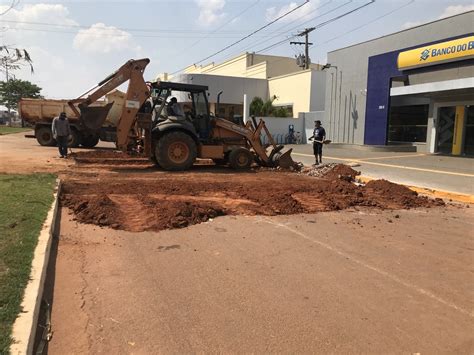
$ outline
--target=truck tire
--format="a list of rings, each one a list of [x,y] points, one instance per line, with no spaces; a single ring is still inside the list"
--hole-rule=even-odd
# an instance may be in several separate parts
[[[56,145],[56,142],[53,136],[52,132],[51,127],[47,126],[41,126],[35,130],[35,136],[38,142],[41,146],[52,146]]]
[[[229,157],[229,163],[232,168],[238,170],[246,170],[250,168],[254,160],[253,155],[248,149],[241,147],[234,149],[230,152]]]
[[[82,147],[87,148],[91,148],[95,147],[98,143],[99,141],[99,137],[94,135],[89,135],[87,136],[82,136],[80,142]]]
[[[80,143],[80,136],[78,132],[74,129],[71,129],[71,134],[69,135],[68,142],[68,147],[73,148],[78,147]]]
[[[155,157],[159,166],[165,170],[172,171],[186,170],[191,168],[197,156],[197,147],[195,142],[192,137],[185,133],[179,131],[175,131],[166,134],[158,139],[155,149]]]

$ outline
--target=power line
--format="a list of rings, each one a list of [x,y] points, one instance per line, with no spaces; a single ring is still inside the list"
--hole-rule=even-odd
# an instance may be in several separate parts
[[[20,0],[12,0],[10,5],[9,5],[7,9],[5,9],[1,14],[0,12],[0,16],[2,16],[6,14],[10,11],[20,3]]]
[[[394,13],[410,5],[415,2],[415,0],[411,0],[401,6],[382,15],[377,17],[370,21],[354,28],[349,31],[345,32],[326,41],[320,44],[316,44],[319,45],[326,44],[334,40],[339,38],[356,31],[377,21]]]
[[[251,5],[247,7],[225,23],[211,32],[206,36],[196,41],[179,52],[177,55],[181,54],[184,50],[188,50],[192,48],[202,41],[207,38],[209,38],[210,35],[215,33],[220,30],[239,17],[247,11],[258,4],[261,0],[255,0]]]
[[[259,43],[249,46],[251,47],[246,47],[237,53],[233,54],[229,57],[228,61],[223,63],[216,66],[221,68],[226,66],[231,65],[240,59],[240,54],[236,59],[235,56],[239,54],[244,50],[247,50],[263,43],[268,43],[268,39],[264,41],[258,42]],[[312,20],[322,17],[352,2],[354,0],[350,0],[345,3],[334,8],[324,13],[314,17],[309,20]],[[294,38],[292,37],[287,37],[283,42],[287,42],[288,40]],[[329,2],[320,6],[318,9],[323,7],[330,2]],[[301,25],[298,25],[290,29],[291,30],[296,28],[300,26]],[[287,25],[284,26],[279,28],[279,29],[289,26]],[[271,39],[276,37],[279,35],[269,38]],[[173,72],[173,73],[169,75],[172,75],[178,72]],[[284,31],[287,32],[289,31]]]
[[[199,36],[179,35],[159,34],[155,35],[135,34],[129,34],[128,32],[118,33],[115,31],[122,31],[118,29],[111,29],[110,32],[101,33],[99,30],[99,33],[87,33],[86,32],[87,36],[100,37],[122,37],[128,35],[138,38],[177,38],[181,39],[192,38],[202,38]],[[27,28],[23,27],[21,28],[6,28],[6,30],[17,31],[26,31],[41,32],[63,34],[67,34],[80,35],[84,33],[75,31],[65,31],[49,29],[41,29]],[[223,34],[219,38],[225,39],[229,38],[240,38],[240,36]],[[265,38],[271,35],[265,35],[260,35],[255,36],[259,38]]]
[[[305,0],[305,2],[299,5],[291,10],[280,16],[263,26],[244,37],[235,42],[212,54],[198,61],[194,63],[197,64],[209,59],[218,54],[221,53],[230,48],[250,37],[271,25],[276,22],[292,13],[308,3],[309,1],[310,0]],[[185,69],[187,68],[184,68],[179,70],[172,73],[170,74],[172,75]]]
[[[334,40],[356,31],[357,30],[364,27],[369,25],[375,22],[396,12],[410,5],[415,2],[415,0],[411,0],[406,3],[388,12],[369,21],[348,31],[327,40],[327,41],[315,44],[315,46],[320,46],[324,44],[326,44]],[[258,74],[264,71],[259,71],[261,72],[257,72],[257,75]],[[275,61],[278,62],[279,60]],[[285,42],[287,41],[286,39]]]
[[[96,28],[99,30],[104,30],[104,31],[117,29],[128,32],[152,32],[175,33],[181,33],[185,34],[190,33],[199,33],[207,35],[213,34],[216,31],[206,31],[190,29],[145,29],[129,28],[125,28],[113,26],[113,29],[105,28]],[[65,24],[55,24],[42,22],[26,21],[5,20],[1,19],[3,23],[21,24],[54,27],[60,27],[74,29],[72,28],[83,29],[89,29],[94,25],[87,25]],[[220,33],[235,34],[243,34],[243,31],[223,31]]]
[[[374,3],[375,1],[376,0],[371,0],[371,1],[343,14],[337,16],[331,19],[317,25],[311,28],[317,29],[322,27],[344,17],[349,15],[366,7]],[[290,37],[266,47],[256,52],[256,53],[260,53],[280,45],[298,36],[299,35],[294,35]]]
[[[352,2],[354,1],[352,0],[348,0],[348,1],[324,13],[311,18],[307,21],[301,23],[285,31],[284,33],[288,33],[288,32],[300,27],[305,24],[314,20],[318,18],[324,17],[324,16],[337,10],[347,5]],[[279,33],[275,35],[266,40],[255,43],[249,46],[247,46],[234,53],[229,56],[231,58],[236,55],[242,52],[243,51],[247,51],[252,48],[257,47],[262,44],[266,43],[270,40],[279,36],[280,36],[280,33]],[[332,0],[324,4],[315,9],[313,12],[318,10],[332,2]],[[287,27],[294,23],[291,23],[279,28],[278,30],[273,33],[276,33],[283,28]],[[286,42],[287,38],[291,39],[291,37],[287,37],[285,40]]]
[[[360,10],[365,7],[375,2],[375,0],[371,0],[371,1],[356,8],[337,16],[330,19],[314,26],[313,27],[317,29],[327,25],[341,18]],[[287,37],[283,40],[273,44],[267,47],[257,51],[254,53],[260,53],[272,48],[288,43],[288,41],[294,38],[298,37],[298,34]],[[229,61],[216,66],[220,68],[230,65],[236,62],[240,59],[240,55],[238,58],[235,58]],[[282,58],[274,62],[285,60],[288,58]],[[265,71],[263,70],[256,73],[257,74]],[[175,72],[170,75],[176,74]]]

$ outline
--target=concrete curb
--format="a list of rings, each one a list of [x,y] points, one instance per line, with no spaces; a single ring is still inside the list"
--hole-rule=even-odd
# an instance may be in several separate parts
[[[59,204],[58,199],[61,189],[61,181],[57,179],[53,202],[39,236],[37,245],[35,249],[32,264],[29,281],[25,289],[23,300],[21,306],[22,310],[15,322],[14,321],[12,334],[13,342],[10,347],[10,352],[12,355],[23,354],[32,354],[34,345],[37,325],[38,320],[49,259],[52,240],[58,231],[58,221],[57,217]]]
[[[464,194],[459,193],[455,192],[440,190],[429,188],[417,186],[409,185],[405,185],[412,190],[422,195],[425,195],[434,198],[440,198],[444,200],[450,200],[458,202],[465,203],[474,204],[474,195]],[[376,180],[379,178],[375,178],[366,176],[358,176],[357,178],[364,183],[366,183],[372,180]]]

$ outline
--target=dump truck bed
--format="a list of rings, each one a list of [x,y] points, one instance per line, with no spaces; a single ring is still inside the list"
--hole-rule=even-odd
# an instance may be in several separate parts
[[[32,99],[26,98],[19,101],[19,107],[18,111],[21,118],[25,121],[33,125],[37,123],[49,123],[62,112],[66,112],[67,117],[71,123],[79,123],[79,119],[74,113],[68,104],[69,100],[63,99]],[[125,94],[118,90],[116,90],[106,95],[106,100],[100,100],[90,105],[93,106],[104,106],[108,103],[113,103],[112,109],[110,111],[103,126],[111,127],[115,127],[120,117],[121,110],[123,106]]]

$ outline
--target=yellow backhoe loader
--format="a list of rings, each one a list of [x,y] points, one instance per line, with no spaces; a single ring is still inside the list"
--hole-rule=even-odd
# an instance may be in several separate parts
[[[248,169],[254,161],[261,166],[289,168],[298,168],[299,164],[294,162],[291,157],[291,149],[283,153],[284,147],[275,143],[263,120],[248,122],[244,125],[214,116],[210,113],[207,97],[207,86],[168,82],[145,82],[143,75],[150,59],[130,60],[115,72],[103,80],[95,87],[77,99],[70,101],[69,105],[87,130],[93,131],[101,127],[113,103],[100,107],[92,107],[91,104],[122,84],[129,80],[125,104],[117,126],[116,144],[119,149],[130,154],[139,155],[148,157],[165,170],[185,170],[191,168],[197,158],[211,159],[217,164],[228,164],[235,169]],[[179,115],[173,112],[169,98],[173,95],[179,95],[188,99],[188,110]],[[267,134],[270,144],[267,146],[263,145],[261,139],[262,134]]]

